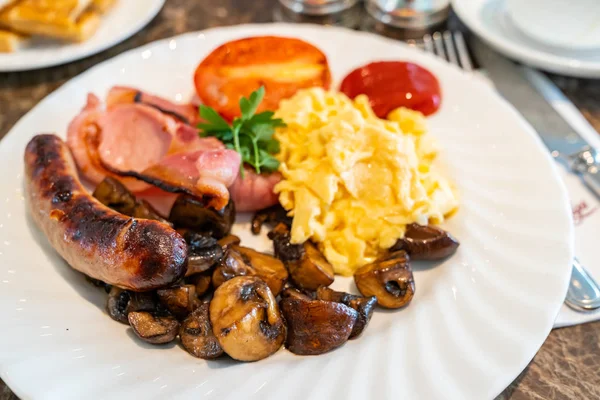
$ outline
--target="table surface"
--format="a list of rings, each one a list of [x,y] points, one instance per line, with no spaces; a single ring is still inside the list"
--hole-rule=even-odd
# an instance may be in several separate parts
[[[71,78],[99,62],[117,55],[125,51],[156,40],[189,31],[201,30],[211,27],[256,22],[272,22],[278,9],[277,0],[167,0],[165,7],[151,24],[125,42],[96,56],[66,65],[35,71],[4,74],[0,73],[0,138],[4,136],[19,119],[44,97]],[[600,321],[553,331],[528,367],[498,398],[503,400],[538,399],[600,399]],[[600,80],[585,80],[556,76],[550,78],[558,85],[596,129],[600,132]],[[0,380],[0,400],[13,400],[18,399],[4,383]]]

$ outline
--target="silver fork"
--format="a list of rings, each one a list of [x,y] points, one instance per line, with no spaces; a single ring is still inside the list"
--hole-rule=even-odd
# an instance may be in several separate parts
[[[417,41],[411,40],[406,42],[411,46],[417,47],[439,57],[450,63],[459,67],[468,72],[473,72],[473,66],[463,34],[459,31],[452,32],[448,31],[425,34],[422,41]],[[571,308],[578,311],[588,311],[600,308],[600,287],[575,257],[573,263],[572,270],[572,274],[567,295],[565,299],[565,304]]]

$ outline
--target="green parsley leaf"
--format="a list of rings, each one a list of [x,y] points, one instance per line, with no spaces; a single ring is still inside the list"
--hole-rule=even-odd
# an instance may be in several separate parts
[[[284,121],[278,118],[273,118],[274,111],[266,111],[255,114],[265,95],[265,87],[260,87],[247,98],[242,97],[239,102],[241,117],[235,118],[230,125],[213,108],[201,105],[199,110],[201,118],[206,121],[198,125],[202,137],[212,136],[222,141],[228,149],[233,149],[241,155],[242,165],[245,163],[254,168],[257,173],[276,171],[279,166],[279,162],[273,155],[279,152],[279,142],[272,137],[276,128],[285,127]],[[244,177],[243,167],[241,167],[241,176]]]
[[[229,124],[212,108],[204,105],[200,105],[199,110],[201,118],[208,122],[205,124],[200,124],[198,127],[204,131],[225,131],[230,129]]]

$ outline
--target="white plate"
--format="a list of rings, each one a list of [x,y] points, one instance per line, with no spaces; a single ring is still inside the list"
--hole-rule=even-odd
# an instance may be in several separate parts
[[[101,25],[96,33],[88,40],[82,43],[68,44],[42,39],[37,39],[28,47],[12,53],[0,53],[0,72],[31,70],[54,66],[74,61],[93,55],[113,46],[127,39],[147,25],[158,13],[164,4],[165,0],[119,0],[115,7],[102,17]]]
[[[0,215],[0,375],[20,397],[40,399],[123,398],[284,398],[363,399],[367,398],[448,399],[486,399],[497,395],[523,370],[547,337],[566,293],[573,253],[573,233],[569,203],[552,161],[529,125],[487,85],[430,56],[389,39],[343,29],[300,25],[273,24],[214,29],[163,40],[128,52],[92,68],[59,88],[26,115],[0,143],[3,203]],[[455,179],[462,197],[462,207],[446,226],[463,243],[455,256],[437,266],[415,263],[416,295],[410,307],[393,312],[377,311],[363,336],[324,356],[298,357],[284,350],[263,361],[245,364],[224,360],[209,362],[193,358],[176,346],[155,347],[139,342],[126,327],[111,320],[103,310],[106,296],[65,265],[31,223],[23,199],[22,154],[27,141],[38,132],[55,132],[64,136],[68,122],[82,106],[89,90],[103,96],[113,84],[134,85],[177,101],[192,95],[192,74],[198,62],[219,44],[236,38],[272,34],[302,38],[320,47],[328,55],[336,81],[352,69],[375,59],[412,60],[430,69],[440,80],[444,96],[442,109],[428,121],[432,132],[440,140],[449,175]],[[235,230],[249,246],[270,250],[267,238],[251,236],[247,222],[236,225]],[[337,278],[334,287],[351,291],[352,279]]]
[[[515,26],[533,39],[548,45],[573,50],[600,50],[600,3],[596,0],[578,0],[572,1],[568,4],[563,2],[550,2],[546,0],[505,0],[508,13]]]
[[[531,66],[555,73],[578,77],[593,78],[600,78],[600,51],[594,51],[568,50],[543,44],[529,37],[516,27],[510,17],[506,8],[505,0],[452,0],[452,7],[461,20],[476,34],[493,47],[508,56]]]

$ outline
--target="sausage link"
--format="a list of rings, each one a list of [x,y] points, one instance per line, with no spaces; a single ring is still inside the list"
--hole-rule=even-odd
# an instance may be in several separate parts
[[[184,276],[187,268],[187,246],[182,236],[166,224],[151,220],[131,218],[110,209],[91,196],[79,181],[75,165],[67,145],[57,135],[36,135],[26,147],[25,156],[27,198],[32,218],[59,254],[75,269],[91,277],[122,288],[137,291],[147,291],[172,284]]]

